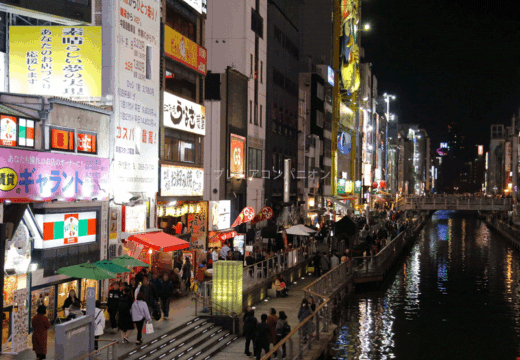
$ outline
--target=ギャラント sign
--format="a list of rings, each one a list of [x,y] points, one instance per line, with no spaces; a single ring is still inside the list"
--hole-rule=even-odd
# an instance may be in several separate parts
[[[204,170],[200,168],[196,168],[170,165],[161,165],[161,196],[202,196],[203,192]]]
[[[44,152],[9,149],[0,149],[0,199],[31,202],[57,199],[61,200],[90,199],[95,198],[102,200],[108,197],[109,176],[109,159]]]

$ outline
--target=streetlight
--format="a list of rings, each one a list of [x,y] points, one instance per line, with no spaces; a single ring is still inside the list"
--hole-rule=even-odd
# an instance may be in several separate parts
[[[365,31],[369,31],[371,29],[371,25],[369,23],[365,23],[364,25],[364,29]]]

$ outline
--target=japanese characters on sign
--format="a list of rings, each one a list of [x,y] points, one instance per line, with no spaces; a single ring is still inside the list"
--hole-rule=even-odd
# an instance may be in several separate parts
[[[200,168],[196,168],[170,165],[161,165],[161,196],[202,196],[203,192],[204,170]]]
[[[81,244],[93,242],[97,241],[97,230],[98,226],[97,215],[96,211],[89,211],[87,212],[68,213],[46,214],[35,214],[35,219],[43,233],[43,238],[36,238],[34,244],[34,248],[39,249],[45,249],[59,247],[66,245]]]
[[[0,199],[8,199],[18,201],[42,201],[56,199],[70,200],[77,199],[106,199],[108,194],[103,190],[108,188],[109,178],[109,160],[99,158],[43,152],[9,149],[0,149]]]
[[[177,96],[164,92],[164,118],[163,116],[164,126],[204,136],[206,128],[206,111],[205,107]]]
[[[164,50],[166,55],[171,58],[204,75],[207,73],[207,50],[196,43],[185,37],[173,29],[166,25],[164,30],[165,37]]]
[[[137,233],[146,231],[147,207],[146,203],[141,205],[129,206],[123,206],[122,215],[122,231],[129,233]]]
[[[246,141],[245,137],[239,136],[231,133],[230,150],[231,151],[230,158],[230,177],[241,178],[245,178],[245,157]]]
[[[209,201],[210,215],[210,219],[209,230],[222,230],[230,228],[230,224],[231,200],[222,200],[220,201]]]
[[[11,92],[35,95],[53,95],[76,99],[84,99],[101,96],[102,46],[101,27],[85,26],[66,27],[62,26],[11,26],[9,40],[9,60],[10,88]]]
[[[115,129],[115,141],[113,175],[117,187],[113,190],[124,192],[144,192],[148,194],[157,192],[158,180],[157,162],[158,156],[159,107],[160,95],[159,91],[160,41],[160,10],[161,2],[157,0],[118,0],[115,7],[109,2],[103,4],[107,16],[111,10],[116,24],[115,29],[116,36],[113,44],[108,44],[116,54],[111,66],[112,72],[108,75],[115,81],[114,102],[114,111],[119,123]]]

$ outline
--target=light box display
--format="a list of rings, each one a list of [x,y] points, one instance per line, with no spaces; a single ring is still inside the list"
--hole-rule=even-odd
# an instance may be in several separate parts
[[[228,309],[238,314],[242,313],[243,272],[242,274],[243,265],[241,261],[218,261],[213,264],[213,278],[212,297],[213,301],[227,309]]]

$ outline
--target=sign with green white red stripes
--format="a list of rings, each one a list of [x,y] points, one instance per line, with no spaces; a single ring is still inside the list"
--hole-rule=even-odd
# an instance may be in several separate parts
[[[97,225],[97,214],[94,210],[90,212],[64,213],[58,214],[36,214],[35,218],[43,233],[43,239],[39,241],[35,240],[34,248],[39,249],[44,249],[58,247],[66,245],[70,245],[88,243],[96,241]]]

